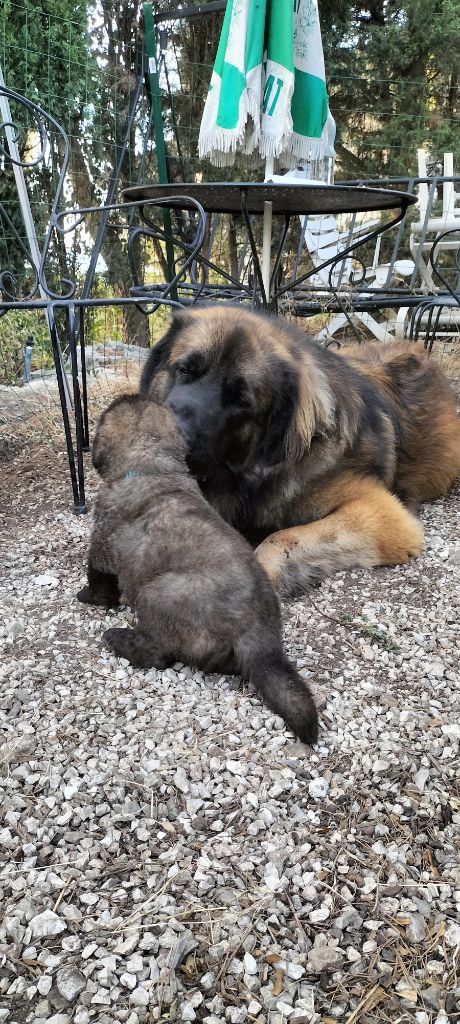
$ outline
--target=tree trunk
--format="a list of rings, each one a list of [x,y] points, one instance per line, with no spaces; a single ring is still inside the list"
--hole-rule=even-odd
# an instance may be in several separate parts
[[[129,289],[133,283],[125,247],[121,242],[119,231],[108,222],[101,248],[101,253],[107,266],[107,283],[112,286],[114,297],[129,296]],[[70,172],[77,206],[97,205],[97,196],[80,147],[75,146],[70,164]],[[128,305],[123,308],[124,332],[125,340],[143,347],[149,347],[150,338],[148,319],[135,305]],[[85,225],[94,242],[98,229],[98,220],[94,217],[88,217]],[[74,135],[78,134],[75,124]]]
[[[235,216],[230,214],[228,217],[228,252],[230,273],[234,279],[238,280],[238,262],[237,239],[237,224]]]

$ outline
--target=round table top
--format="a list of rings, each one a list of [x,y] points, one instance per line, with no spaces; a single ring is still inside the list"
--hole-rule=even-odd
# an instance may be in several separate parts
[[[351,213],[388,210],[406,207],[416,202],[416,196],[398,190],[374,188],[364,186],[291,183],[249,182],[199,182],[201,183],[147,184],[126,188],[122,194],[124,201],[141,201],[165,199],[165,206],[177,206],[182,209],[194,209],[193,204],[187,205],[187,197],[198,201],[206,212],[241,213],[243,200],[248,214],[264,214],[264,202],[272,202],[272,213],[282,215]]]

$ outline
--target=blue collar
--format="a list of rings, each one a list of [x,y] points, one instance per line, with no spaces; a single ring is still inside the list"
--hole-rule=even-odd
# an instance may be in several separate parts
[[[143,472],[134,470],[128,470],[125,474],[124,479],[129,479],[141,477],[145,475]]]

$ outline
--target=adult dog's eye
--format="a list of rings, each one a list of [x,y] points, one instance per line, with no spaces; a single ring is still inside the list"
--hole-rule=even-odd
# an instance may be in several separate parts
[[[176,368],[176,374],[179,380],[185,383],[192,380],[195,380],[203,375],[203,367],[198,364],[195,360],[190,360],[186,362],[178,364]]]

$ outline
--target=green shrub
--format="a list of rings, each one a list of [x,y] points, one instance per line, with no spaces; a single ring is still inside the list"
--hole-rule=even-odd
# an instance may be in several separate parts
[[[20,383],[23,379],[24,367],[24,353],[27,336],[32,336],[34,343],[32,359],[32,369],[45,368],[53,365],[51,342],[44,312],[40,311],[14,310],[0,317],[0,384],[11,385]]]

